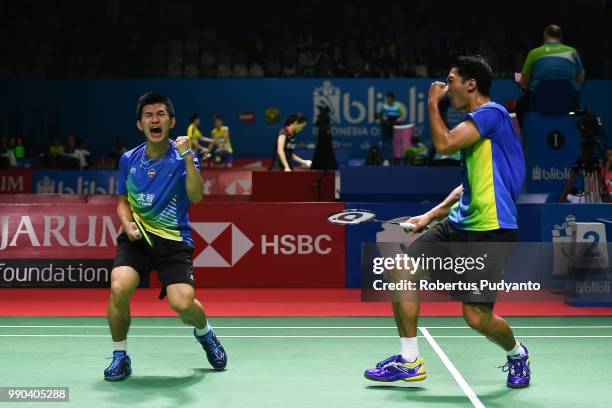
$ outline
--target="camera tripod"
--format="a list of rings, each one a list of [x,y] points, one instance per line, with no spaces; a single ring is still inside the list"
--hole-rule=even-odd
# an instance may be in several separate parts
[[[560,198],[560,202],[567,202],[567,196],[573,191],[576,179],[582,180],[583,187],[581,197],[581,202],[586,203],[605,203],[610,202],[610,198],[602,172],[602,167],[595,161],[588,163],[579,158],[576,163],[571,169],[569,178],[563,191]]]
[[[569,114],[579,116],[582,118],[576,123],[581,135],[580,145],[581,149],[581,154],[576,161],[570,172],[570,176],[562,193],[560,198],[560,202],[567,201],[568,194],[575,190],[573,185],[578,177],[582,180],[581,202],[588,203],[605,203],[610,202],[610,195],[607,189],[603,168],[594,154],[595,146],[603,159],[605,156],[596,135],[608,138],[603,131],[601,119],[592,114],[588,108],[583,111],[572,112]]]

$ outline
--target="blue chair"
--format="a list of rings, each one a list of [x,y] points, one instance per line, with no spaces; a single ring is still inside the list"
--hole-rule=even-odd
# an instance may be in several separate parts
[[[532,92],[531,101],[531,111],[543,114],[567,114],[575,108],[575,104],[577,93],[573,82],[568,80],[542,80]]]

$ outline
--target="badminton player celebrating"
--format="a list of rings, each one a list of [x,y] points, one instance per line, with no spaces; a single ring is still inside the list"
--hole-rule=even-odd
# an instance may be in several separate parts
[[[433,144],[439,153],[450,154],[460,150],[464,181],[442,203],[426,213],[406,220],[416,225],[415,232],[422,231],[431,221],[449,216],[448,219],[424,234],[410,246],[414,249],[425,243],[480,243],[515,242],[517,237],[517,213],[515,201],[523,184],[525,173],[525,163],[519,139],[513,129],[509,115],[504,107],[491,101],[489,95],[493,74],[489,65],[479,57],[460,57],[449,72],[447,84],[436,82],[430,86],[428,106]],[[528,387],[530,380],[529,355],[527,349],[516,340],[507,322],[493,312],[495,294],[474,291],[460,297],[463,304],[463,315],[468,325],[504,349],[507,354],[507,362],[503,369],[508,371],[507,386],[513,388]],[[418,301],[397,301],[392,304],[400,338],[400,353],[385,360],[365,372],[366,378],[377,381],[419,381],[425,379],[427,375],[423,361],[418,352],[416,335],[419,307]],[[438,107],[438,102],[447,93],[454,108],[467,111],[464,121],[449,131],[442,119]],[[506,255],[501,255],[502,259],[490,264],[486,261],[483,279],[493,280],[501,276]]]
[[[152,269],[156,270],[163,286],[160,299],[167,294],[169,303],[184,323],[194,326],[194,335],[206,352],[208,360],[215,369],[224,369],[228,357],[207,321],[202,305],[194,296],[194,283],[192,269],[192,253],[194,248],[188,216],[189,202],[199,202],[203,196],[203,183],[199,173],[199,165],[192,152],[189,137],[182,136],[173,141],[169,140],[169,131],[175,124],[175,114],[170,100],[161,94],[147,93],[139,99],[137,107],[137,127],[145,134],[146,142],[123,154],[120,159],[118,191],[120,195],[117,211],[124,232],[117,237],[118,247],[111,276],[111,292],[108,307],[108,320],[114,345],[113,361],[104,372],[105,379],[111,381],[121,380],[131,374],[131,362],[127,352],[127,335],[130,323],[129,299],[142,278]]]

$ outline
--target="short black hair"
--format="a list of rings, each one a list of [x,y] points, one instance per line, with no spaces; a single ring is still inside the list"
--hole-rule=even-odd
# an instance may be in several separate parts
[[[193,113],[190,118],[190,123],[193,123],[196,119],[200,118],[200,115],[197,113]]]
[[[460,56],[452,66],[452,68],[456,68],[459,75],[465,80],[474,79],[476,82],[478,91],[485,96],[490,96],[490,90],[493,77],[493,71],[487,62],[480,56],[477,55],[475,56]]]
[[[137,106],[136,117],[137,121],[141,121],[142,113],[144,106],[153,104],[162,103],[165,105],[169,115],[173,119],[175,116],[174,109],[172,104],[169,98],[164,95],[160,93],[152,92],[147,92],[139,98]]]
[[[295,122],[297,122],[300,124],[307,122],[307,119],[305,115],[301,113],[292,113],[287,115],[284,122],[285,126],[288,126]]]
[[[221,115],[220,114],[216,114],[213,118],[213,120],[223,120]]]
[[[395,99],[395,95],[394,92],[393,92],[390,91],[386,93],[386,97],[388,97],[394,99]]]
[[[562,39],[562,32],[561,27],[557,25],[551,24],[546,27],[544,31],[544,35],[545,35],[552,38],[560,40]]]

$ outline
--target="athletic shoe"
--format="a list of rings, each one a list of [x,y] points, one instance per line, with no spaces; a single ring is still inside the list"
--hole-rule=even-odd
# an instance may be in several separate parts
[[[113,360],[111,364],[104,371],[104,379],[108,381],[119,381],[124,379],[132,373],[131,364],[130,358],[125,351],[113,351]]]
[[[197,336],[194,327],[194,335],[205,351],[209,362],[214,369],[220,370],[224,369],[227,363],[227,355],[223,347],[215,335],[213,330],[211,330],[206,334],[202,336]]]
[[[376,367],[365,371],[364,376],[370,380],[384,382],[392,382],[402,380],[410,382],[413,381],[421,381],[425,379],[427,375],[423,359],[419,357],[413,362],[409,362],[403,359],[401,355],[394,355],[378,363]]]
[[[507,382],[507,386],[511,388],[525,388],[529,386],[531,373],[530,368],[530,357],[527,348],[521,343],[526,354],[523,357],[515,358],[508,357],[507,363],[501,367],[503,372],[508,372]]]

